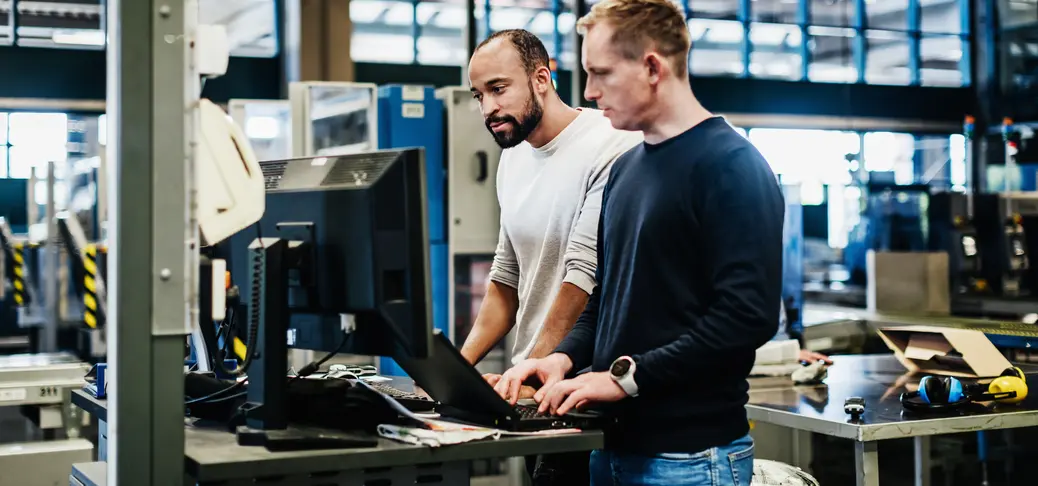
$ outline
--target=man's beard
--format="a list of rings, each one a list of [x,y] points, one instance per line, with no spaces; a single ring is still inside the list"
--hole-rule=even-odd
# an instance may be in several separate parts
[[[543,109],[539,104],[535,98],[531,96],[519,120],[510,115],[502,115],[486,119],[485,124],[499,146],[504,149],[510,148],[522,143],[537,126],[543,117]],[[494,131],[491,127],[491,124],[505,122],[511,125],[511,131],[500,133]]]

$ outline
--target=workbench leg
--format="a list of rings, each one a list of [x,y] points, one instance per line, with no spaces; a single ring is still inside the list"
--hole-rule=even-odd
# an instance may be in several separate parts
[[[812,474],[811,464],[813,459],[812,440],[812,432],[792,428],[794,465],[798,467],[809,474]]]
[[[71,439],[76,438],[80,438],[83,424],[82,410],[71,402],[71,389],[65,389],[62,405],[62,419],[63,425],[67,438]]]
[[[918,436],[913,438],[914,444],[914,452],[915,486],[930,486],[931,480],[931,441],[929,436]]]
[[[855,454],[856,486],[879,486],[878,445],[878,441],[867,441],[869,442],[855,441]]]

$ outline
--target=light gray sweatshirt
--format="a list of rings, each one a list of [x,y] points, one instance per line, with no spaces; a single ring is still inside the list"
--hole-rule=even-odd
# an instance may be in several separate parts
[[[617,131],[599,110],[583,109],[578,117],[554,139],[543,147],[535,148],[526,142],[502,152],[497,175],[497,193],[501,209],[500,236],[490,274],[490,279],[517,289],[519,302],[511,354],[513,365],[525,359],[533,349],[561,285],[566,281],[590,294],[596,285],[598,223],[600,214],[602,195],[613,160],[643,140],[641,132]]]

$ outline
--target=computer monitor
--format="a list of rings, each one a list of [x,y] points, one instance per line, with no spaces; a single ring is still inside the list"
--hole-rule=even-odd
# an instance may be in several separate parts
[[[240,290],[242,303],[249,303],[251,295],[249,245],[261,236],[305,243],[302,252],[289,264],[288,347],[377,356],[427,356],[432,343],[432,328],[424,163],[423,149],[401,149],[336,156],[306,157],[261,163],[267,190],[265,211],[256,228],[248,228],[229,239],[231,280]],[[343,347],[343,326],[352,329]]]

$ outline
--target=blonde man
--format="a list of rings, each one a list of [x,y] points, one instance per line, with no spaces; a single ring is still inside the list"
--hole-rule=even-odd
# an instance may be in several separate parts
[[[782,262],[783,197],[772,170],[757,150],[722,119],[703,108],[690,88],[687,65],[690,42],[684,15],[670,0],[603,0],[577,23],[584,38],[583,68],[589,73],[585,97],[596,102],[616,129],[643,131],[644,142],[617,159],[603,194],[597,257],[599,282],[577,324],[553,353],[544,358],[526,360],[505,373],[503,382],[535,377],[546,384],[534,395],[542,410],[562,414],[578,407],[596,406],[614,411],[620,427],[607,433],[605,449],[592,452],[590,471],[593,485],[750,485],[754,452],[746,418],[747,378],[758,348],[775,336],[779,320]],[[566,379],[589,365],[592,371]]]

